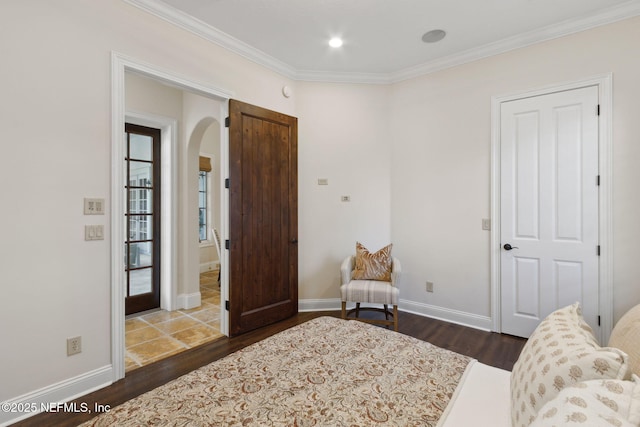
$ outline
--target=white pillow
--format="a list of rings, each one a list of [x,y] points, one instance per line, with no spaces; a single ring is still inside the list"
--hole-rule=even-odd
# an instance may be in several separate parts
[[[540,410],[531,427],[566,426],[583,425],[593,427],[597,426],[636,427],[640,424],[640,379],[634,375],[632,381],[612,380],[594,380],[578,383],[564,389],[552,400],[546,403]]]
[[[626,354],[618,349],[600,347],[591,329],[582,317],[580,305],[576,303],[553,312],[536,328],[528,340],[514,366],[511,376],[511,415],[513,427],[525,427],[530,425],[543,405],[557,396],[560,391],[569,385],[588,380],[601,379],[627,379],[631,377]]]

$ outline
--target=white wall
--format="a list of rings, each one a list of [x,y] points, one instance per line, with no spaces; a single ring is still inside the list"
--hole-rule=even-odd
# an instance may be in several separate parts
[[[311,83],[298,83],[296,112],[299,118],[299,136],[298,140],[299,162],[298,172],[299,198],[299,299],[306,300],[339,298],[340,273],[339,266],[344,257],[355,253],[355,244],[358,240],[371,250],[377,250],[390,243],[390,171],[389,88],[385,86]],[[318,178],[328,178],[328,185],[317,185]],[[313,301],[300,305],[304,308],[313,308]],[[351,202],[341,202],[342,195],[350,196]]]
[[[183,128],[183,123],[182,119],[183,113],[183,91],[138,74],[127,72],[125,75],[125,106],[127,111],[131,111],[152,114],[176,120],[179,128]]]
[[[2,96],[0,119],[2,126],[2,152],[0,158],[0,199],[4,202],[0,214],[0,278],[2,293],[0,300],[0,339],[3,350],[0,366],[0,401],[53,387],[62,381],[75,381],[110,366],[111,306],[110,252],[111,130],[111,52],[115,51],[206,85],[232,92],[235,98],[293,115],[295,111],[295,95],[288,99],[280,95],[283,84],[294,86],[293,82],[118,0],[87,2],[79,0],[4,2],[0,16],[0,37]],[[101,197],[107,201],[106,216],[83,216],[83,197]],[[107,240],[84,242],[84,224],[104,224]],[[66,357],[66,337],[82,336],[82,354]],[[9,416],[1,413],[0,424]]]
[[[185,126],[180,132],[185,141],[181,151],[180,188],[179,216],[182,218],[179,231],[180,243],[178,252],[179,264],[183,266],[181,273],[181,290],[186,297],[180,305],[184,308],[193,308],[200,305],[200,288],[199,284],[200,262],[200,249],[198,227],[198,183],[199,157],[203,136],[209,126],[220,120],[220,103],[214,100],[206,99],[197,95],[185,92],[184,97],[183,112],[185,120]]]
[[[635,18],[439,72],[394,85],[392,97],[392,133],[393,137],[391,231],[396,253],[403,260],[403,299],[478,316],[491,316],[490,297],[489,232],[481,230],[481,218],[490,218],[490,109],[491,97],[585,78],[613,71],[613,139],[614,301],[614,321],[640,300],[640,264],[636,260],[636,244],[640,236],[640,223],[637,218],[640,201],[636,185],[640,180],[640,170],[637,166],[640,155],[640,59],[637,42],[640,38],[640,18]],[[425,293],[426,280],[435,282],[435,293]]]
[[[211,244],[203,247],[199,243],[198,226],[199,222],[198,213],[198,171],[199,155],[204,154],[212,158],[212,174],[209,184],[210,201],[216,200],[214,208],[219,212],[220,206],[219,200],[220,196],[219,188],[220,184],[219,174],[220,148],[220,122],[225,120],[221,115],[222,102],[184,91],[184,112],[185,124],[183,132],[187,146],[184,154],[187,158],[187,167],[182,169],[182,174],[185,186],[181,192],[188,195],[180,205],[180,209],[186,220],[183,231],[185,237],[184,241],[184,249],[180,249],[180,256],[186,267],[183,282],[187,284],[188,293],[199,293],[199,273],[203,264],[203,256],[206,260],[205,264],[211,261],[211,254],[215,254],[215,249]]]

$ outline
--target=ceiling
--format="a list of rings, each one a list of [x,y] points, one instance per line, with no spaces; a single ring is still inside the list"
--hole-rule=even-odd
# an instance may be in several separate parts
[[[640,0],[329,0],[125,0],[280,72],[297,79],[320,80],[396,81],[541,41],[561,36],[640,14]],[[421,39],[424,33],[435,28],[447,31],[446,37],[438,43],[424,43]],[[344,45],[338,49],[327,46],[329,39],[337,36],[343,39]]]

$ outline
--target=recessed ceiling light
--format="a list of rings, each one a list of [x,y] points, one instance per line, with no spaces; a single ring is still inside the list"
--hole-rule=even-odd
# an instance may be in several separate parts
[[[435,29],[425,33],[422,37],[422,41],[426,43],[433,43],[437,42],[441,40],[446,36],[446,32],[443,30],[439,29]]]
[[[329,45],[334,48],[337,48],[342,46],[343,44],[343,40],[338,37],[334,37],[329,41]]]

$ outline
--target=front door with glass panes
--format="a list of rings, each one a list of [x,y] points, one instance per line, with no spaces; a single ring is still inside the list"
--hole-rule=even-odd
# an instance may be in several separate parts
[[[126,227],[125,248],[126,292],[125,311],[127,315],[160,307],[160,142],[161,130],[127,123],[125,127],[126,137],[125,166]]]

